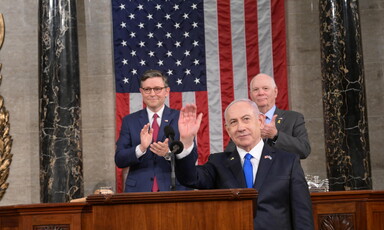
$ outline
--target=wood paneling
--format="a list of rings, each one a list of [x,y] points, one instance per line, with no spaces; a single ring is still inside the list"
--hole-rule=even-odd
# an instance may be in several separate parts
[[[253,216],[257,194],[254,189],[233,189],[229,190],[210,190],[145,193],[126,193],[111,195],[92,195],[87,198],[87,202],[81,203],[47,204],[20,205],[0,207],[0,230],[7,230],[44,229],[54,229],[89,230],[105,230],[124,229],[128,226],[132,229],[144,230],[148,229],[165,230],[175,229],[180,230],[198,229],[200,230],[253,229]],[[384,230],[384,191],[344,191],[338,192],[311,193],[315,226],[315,230],[333,230],[337,229],[350,230]]]
[[[329,230],[340,229],[347,230],[351,229],[360,230],[384,230],[384,191],[359,190],[361,191],[344,191],[320,193],[311,193],[312,198],[313,212],[316,230]]]
[[[128,226],[130,230],[162,229],[193,230],[197,229],[218,230],[234,229],[253,230],[253,212],[257,194],[254,189],[233,189],[229,190],[207,190],[149,193],[129,193],[110,195],[92,195],[88,197],[86,203],[54,204],[43,204],[0,207],[0,230],[43,229],[100,230],[126,229]]]

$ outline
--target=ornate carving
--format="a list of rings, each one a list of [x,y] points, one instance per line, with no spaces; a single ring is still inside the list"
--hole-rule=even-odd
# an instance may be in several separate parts
[[[9,119],[9,115],[4,105],[4,99],[0,94],[0,200],[1,200],[8,187],[9,183],[6,183],[6,178],[7,180],[9,174],[10,166],[12,159],[11,149],[12,145],[12,138],[9,133],[10,128]],[[0,49],[4,39],[4,23],[2,14],[0,14]],[[0,86],[1,84],[2,76],[0,73]],[[0,62],[0,72],[2,65]]]
[[[66,224],[64,225],[37,225],[33,226],[33,230],[68,230],[70,229],[70,225]]]
[[[334,214],[330,215],[320,215],[319,218],[319,226],[320,224],[319,230],[353,230],[354,228],[354,215],[352,214]]]

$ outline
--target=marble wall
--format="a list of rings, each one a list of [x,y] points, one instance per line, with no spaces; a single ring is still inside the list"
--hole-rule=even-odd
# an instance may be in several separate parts
[[[5,105],[10,114],[11,134],[14,140],[12,151],[14,155],[8,180],[10,185],[0,204],[4,205],[40,202],[39,193],[39,140],[38,71],[38,0],[0,0],[0,11],[4,16],[6,31],[3,47],[0,51],[0,61],[3,65],[2,71],[3,79],[0,89],[0,93],[5,99]],[[77,0],[80,63],[81,99],[82,112],[81,116],[84,172],[85,194],[89,194],[100,186],[110,185],[114,187],[114,153],[115,131],[114,111],[115,107],[112,59],[112,50],[111,1],[97,0]],[[320,58],[318,0],[286,0],[287,47],[289,72],[290,108],[304,113],[313,153],[301,163],[306,173],[326,177],[323,115]],[[381,142],[384,138],[384,116],[382,112],[384,107],[384,73],[384,0],[359,1],[360,9],[365,73],[372,172],[374,189],[384,190],[384,155],[381,151]]]
[[[359,1],[360,8],[363,51],[365,74],[366,94],[368,114],[369,138],[370,140],[371,164],[373,188],[377,190],[384,190],[384,156],[382,148],[384,137],[384,52],[384,0],[370,0],[368,1]]]

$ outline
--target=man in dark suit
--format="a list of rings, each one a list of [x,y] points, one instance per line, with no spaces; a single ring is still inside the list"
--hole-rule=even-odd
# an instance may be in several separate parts
[[[193,155],[194,149],[193,139],[196,135],[202,119],[202,114],[196,115],[196,105],[186,105],[181,111],[179,121],[180,140],[184,145],[184,151],[176,156],[176,176],[182,184],[195,188],[202,189],[255,188],[258,192],[256,215],[254,219],[254,229],[287,230],[310,230],[314,228],[310,195],[298,155],[272,148],[263,142],[261,136],[261,130],[264,126],[263,117],[259,112],[257,105],[249,99],[241,99],[231,103],[225,110],[225,127],[236,146],[235,151],[211,154],[207,163],[200,166],[195,166]]]
[[[273,78],[265,74],[262,73],[255,76],[250,83],[250,97],[257,105],[260,111],[265,117],[265,124],[261,131],[261,135],[268,145],[289,152],[298,154],[302,160],[307,158],[311,150],[305,125],[304,116],[300,113],[294,111],[282,110],[276,107],[275,103],[278,92],[278,89]],[[226,151],[232,151],[236,148],[234,144],[231,140],[225,150]]]
[[[166,159],[169,151],[168,144],[168,140],[165,136],[164,131],[164,127],[169,125],[176,131],[174,139],[179,140],[178,125],[179,111],[170,108],[165,105],[165,99],[169,94],[170,90],[166,76],[159,71],[155,70],[150,70],[145,72],[141,78],[141,86],[140,91],[142,95],[146,108],[126,116],[123,119],[119,138],[117,142],[115,157],[115,162],[118,168],[122,168],[129,167],[129,172],[125,182],[125,192],[169,191],[171,184],[171,164],[169,159]],[[177,183],[176,190],[185,190],[186,188]],[[191,157],[197,159],[197,152]]]

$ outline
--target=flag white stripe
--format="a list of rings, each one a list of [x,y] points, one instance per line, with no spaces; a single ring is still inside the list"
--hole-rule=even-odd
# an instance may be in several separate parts
[[[272,77],[274,72],[273,69],[273,54],[272,49],[273,51],[272,40],[272,35],[271,5],[270,0],[258,0],[258,30],[259,50],[260,68],[260,72],[268,74]]]
[[[247,64],[246,52],[244,52],[246,49],[245,28],[244,9],[244,1],[240,1],[231,1],[231,22],[232,44],[232,53],[233,69],[233,73],[234,99],[244,98],[248,98],[247,88],[248,90],[247,81]]]
[[[142,109],[143,108],[142,97],[140,93],[131,93],[129,94],[130,96],[130,113],[133,113],[137,111]]]
[[[195,92],[183,92],[182,95],[182,103],[184,107],[187,104],[194,104],[196,103],[195,96]]]
[[[210,153],[217,152],[221,152],[223,149],[223,143],[222,145],[223,135],[221,113],[221,99],[220,76],[220,70],[218,42],[218,31],[217,24],[218,26],[217,11],[217,0],[212,0],[210,1],[204,1],[204,13],[205,35],[206,62],[207,70],[207,79],[208,103],[209,122],[210,140]]]

